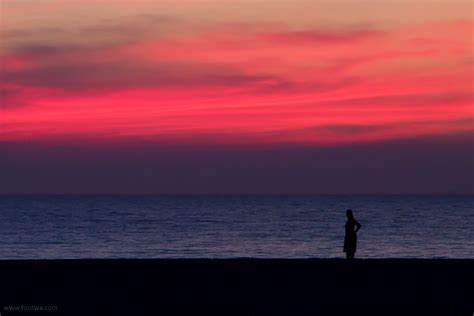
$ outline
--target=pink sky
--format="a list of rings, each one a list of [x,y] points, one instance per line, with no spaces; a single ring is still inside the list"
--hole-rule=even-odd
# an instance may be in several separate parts
[[[444,5],[430,1],[400,2],[393,1],[383,6],[376,2],[347,1],[343,3],[294,1],[266,2],[239,1],[227,2],[189,1],[185,2],[111,1],[8,0],[2,2],[1,49],[1,118],[0,141],[89,140],[107,141],[140,140],[180,143],[312,143],[316,144],[361,142],[473,132],[473,21],[469,11],[471,2],[455,2]]]

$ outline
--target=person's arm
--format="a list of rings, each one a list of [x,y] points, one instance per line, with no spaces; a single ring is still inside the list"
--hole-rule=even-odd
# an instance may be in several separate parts
[[[355,223],[356,227],[355,232],[358,232],[360,230],[361,226],[361,224],[357,221],[355,219]]]

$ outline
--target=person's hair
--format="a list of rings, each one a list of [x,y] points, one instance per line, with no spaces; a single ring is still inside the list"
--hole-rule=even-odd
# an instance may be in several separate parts
[[[349,218],[354,218],[353,213],[351,209],[348,209],[346,212],[346,216]]]

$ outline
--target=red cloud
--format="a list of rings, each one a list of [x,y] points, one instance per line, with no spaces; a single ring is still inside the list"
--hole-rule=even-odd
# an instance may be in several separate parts
[[[457,123],[472,116],[472,69],[470,39],[459,35],[451,36],[449,30],[463,29],[472,24],[445,23],[443,32],[433,33],[420,26],[380,31],[370,29],[350,28],[336,31],[318,30],[267,30],[247,28],[216,29],[182,35],[175,38],[142,39],[137,42],[77,46],[59,45],[23,45],[2,56],[1,95],[4,112],[0,140],[43,139],[55,138],[120,139],[132,138],[175,141],[203,140],[210,142],[234,143],[239,142],[269,143],[278,142],[348,142],[398,138],[429,134],[446,134],[472,130],[472,125]],[[424,42],[416,42],[417,38],[425,38]]]
[[[352,43],[356,41],[369,39],[376,36],[380,36],[384,34],[384,32],[371,29],[351,29],[347,30],[313,30],[278,32],[263,34],[262,39],[279,43],[290,44],[309,44],[332,45],[340,43]]]

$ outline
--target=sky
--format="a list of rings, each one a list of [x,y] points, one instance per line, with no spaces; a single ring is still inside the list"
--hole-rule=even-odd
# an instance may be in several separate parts
[[[139,194],[165,193],[360,194],[442,194],[451,193],[474,194],[473,30],[473,1],[421,0],[406,1],[234,0],[229,1],[177,0],[172,1],[56,0],[3,0],[0,7],[0,193],[124,193]]]

